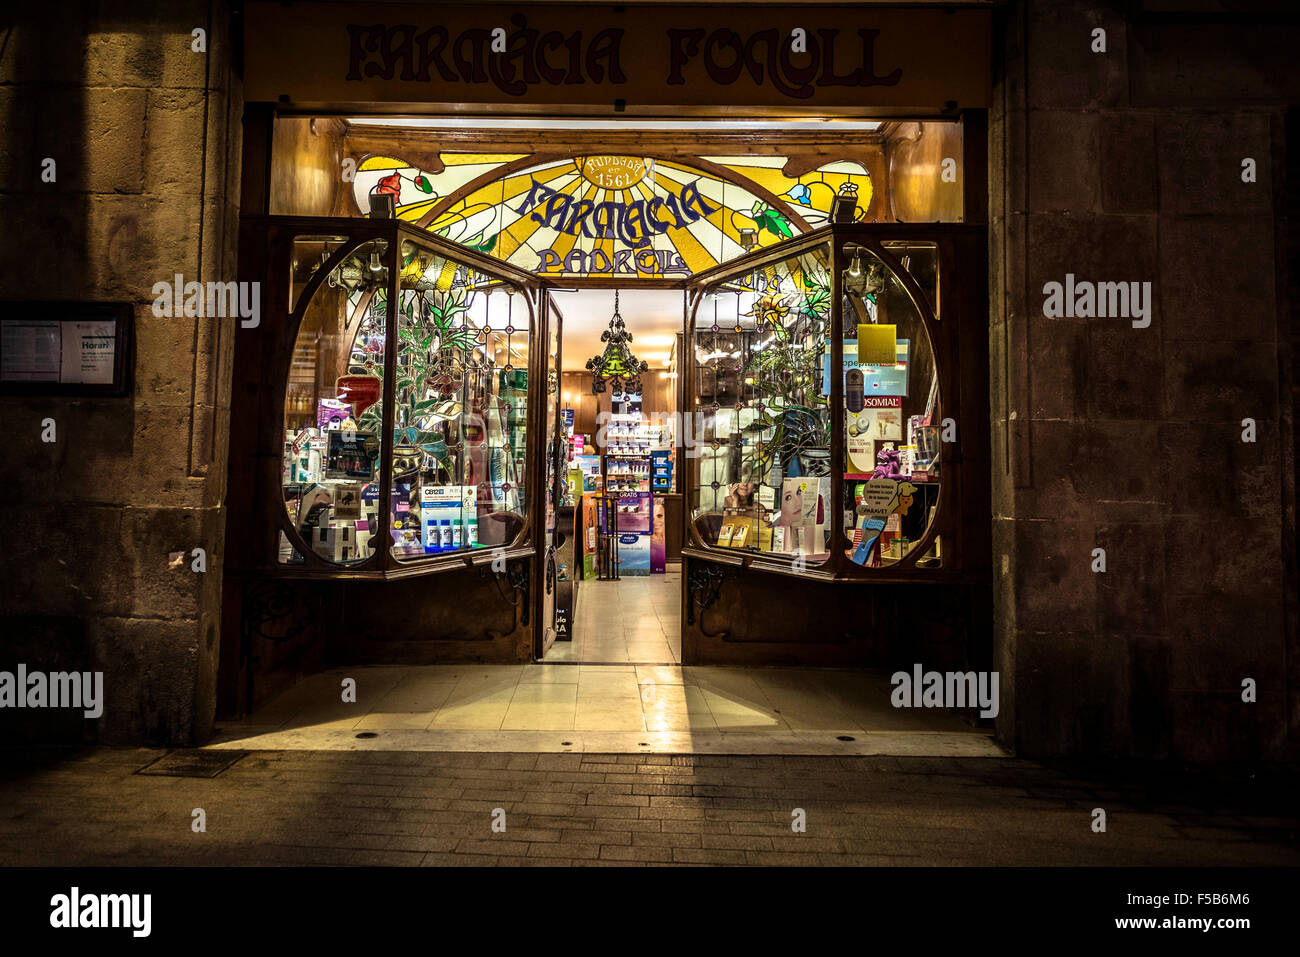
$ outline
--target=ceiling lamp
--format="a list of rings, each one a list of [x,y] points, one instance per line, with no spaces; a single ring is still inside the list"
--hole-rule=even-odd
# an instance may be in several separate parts
[[[604,393],[607,382],[611,384],[615,393],[639,394],[642,390],[640,376],[649,369],[648,363],[638,359],[628,348],[633,336],[627,332],[619,310],[619,291],[615,289],[615,305],[608,329],[602,333],[601,340],[605,345],[604,351],[586,362],[586,369],[592,373],[592,394]]]

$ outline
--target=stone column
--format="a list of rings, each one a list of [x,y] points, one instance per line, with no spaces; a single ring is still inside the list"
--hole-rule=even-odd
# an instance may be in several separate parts
[[[1287,649],[1294,656],[1294,501],[1288,328],[1280,322],[1274,208],[1282,113],[1262,67],[1247,54],[1268,27],[1229,25],[1206,56],[1188,59],[1189,39],[1176,19],[1127,22],[1119,5],[1073,0],[1012,4],[1003,17],[991,133],[991,316],[996,650],[1005,697],[998,736],[1025,755],[1091,754],[1222,761],[1278,756],[1287,749]],[[1120,318],[1047,318],[1043,285],[1068,276],[1092,282],[1151,282],[1154,301],[1147,329]],[[1258,683],[1258,701],[1242,702],[1242,681]],[[1241,440],[1246,417],[1256,420],[1257,441]],[[1255,181],[1243,181],[1243,158],[1255,159]],[[1097,548],[1105,550],[1105,572],[1093,571]]]
[[[13,712],[34,738],[168,744],[194,743],[210,733],[215,699],[215,667],[220,608],[231,348],[238,320],[154,316],[152,287],[158,282],[235,280],[241,91],[232,70],[230,13],[224,2],[186,1],[161,5],[85,4],[66,17],[41,4],[26,4],[15,17],[0,64],[0,117],[8,142],[0,161],[0,268],[8,299],[130,302],[134,310],[136,346],[132,394],[125,398],[6,398],[5,527],[4,669],[22,661],[31,669],[104,671],[104,716],[83,723],[80,713]],[[56,421],[57,442],[41,442],[41,421]],[[191,571],[195,548],[206,550],[206,573]],[[43,158],[55,160],[55,181],[41,180]]]

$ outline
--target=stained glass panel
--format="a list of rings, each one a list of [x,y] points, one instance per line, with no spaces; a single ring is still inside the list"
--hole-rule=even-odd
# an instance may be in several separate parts
[[[503,259],[525,271],[554,276],[608,276],[650,278],[682,278],[827,223],[835,193],[847,184],[857,192],[859,215],[871,204],[872,184],[867,170],[857,162],[835,161],[797,177],[786,176],[787,157],[702,157],[699,166],[673,160],[616,155],[579,156],[535,164],[519,163],[525,156],[442,153],[442,172],[423,171],[392,157],[370,157],[360,165],[353,187],[358,210],[368,210],[371,193],[390,192],[396,197],[399,218],[423,225],[435,234]]]

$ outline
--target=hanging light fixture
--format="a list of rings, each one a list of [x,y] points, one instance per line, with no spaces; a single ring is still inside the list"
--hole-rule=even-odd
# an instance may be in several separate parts
[[[627,331],[619,310],[619,291],[615,289],[615,305],[608,329],[602,333],[601,341],[606,344],[602,353],[588,360],[586,367],[592,374],[592,394],[604,393],[607,381],[617,393],[638,393],[642,392],[641,375],[649,369],[648,363],[638,359],[628,347],[633,338]]]

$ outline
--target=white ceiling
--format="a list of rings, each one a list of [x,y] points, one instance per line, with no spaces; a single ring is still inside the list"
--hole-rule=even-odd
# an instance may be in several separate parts
[[[680,290],[621,290],[619,303],[620,313],[632,338],[631,348],[636,356],[649,362],[652,373],[666,370],[675,334],[682,332],[684,291]],[[557,291],[552,294],[563,317],[562,336],[562,370],[567,371],[586,371],[586,361],[604,349],[600,336],[607,328],[614,309],[614,290],[585,289],[578,291]]]

